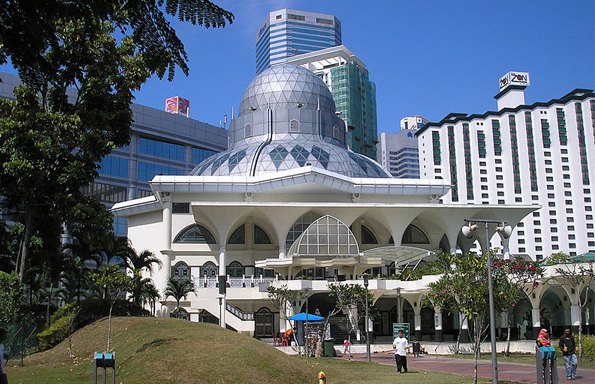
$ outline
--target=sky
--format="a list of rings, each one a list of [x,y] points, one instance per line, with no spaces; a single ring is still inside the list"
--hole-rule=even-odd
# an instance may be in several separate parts
[[[364,62],[377,89],[378,133],[399,131],[400,118],[418,114],[436,123],[450,113],[480,114],[498,109],[494,97],[499,91],[498,79],[510,71],[529,72],[531,84],[525,91],[525,103],[530,104],[560,98],[576,88],[595,89],[595,0],[367,0],[212,0],[235,15],[234,22],[224,28],[208,29],[186,23],[173,22],[189,56],[190,75],[186,77],[179,69],[173,82],[152,78],[135,95],[137,103],[163,110],[166,97],[179,96],[190,100],[190,117],[218,126],[224,115],[231,117],[232,108],[237,111],[243,92],[255,75],[255,46],[256,32],[270,12],[285,8],[332,14],[341,21],[343,44]]]

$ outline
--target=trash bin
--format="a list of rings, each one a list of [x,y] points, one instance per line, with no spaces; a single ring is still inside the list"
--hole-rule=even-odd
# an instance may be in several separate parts
[[[413,353],[414,357],[419,357],[420,351],[420,343],[418,342],[413,342],[412,345],[413,349]]]
[[[328,340],[324,340],[324,355],[327,357],[333,357],[335,356],[334,345],[334,339],[330,339]]]

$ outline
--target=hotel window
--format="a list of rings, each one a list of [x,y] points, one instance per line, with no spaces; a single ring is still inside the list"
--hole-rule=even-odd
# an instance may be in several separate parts
[[[535,201],[539,200],[539,196],[535,195],[532,195],[532,200]]]
[[[554,210],[550,210],[549,213],[550,216],[556,216],[557,212]]]
[[[566,180],[570,179],[570,175],[568,174],[563,174],[563,179],[568,179]]]
[[[561,158],[562,162],[568,162],[568,158],[567,157],[563,157]]]
[[[495,158],[495,164],[502,164],[502,159],[497,158],[496,160]]]
[[[520,249],[519,247],[519,252],[524,252],[527,250],[523,247],[521,247]]]
[[[576,244],[574,243],[569,243],[569,248],[575,249],[576,248]]]
[[[536,227],[537,226],[541,225],[541,224],[540,220],[534,220],[533,223]]]
[[[522,197],[515,197],[515,202],[522,202]]]
[[[574,221],[573,217],[567,217],[567,222],[574,222]]]
[[[554,250],[558,250],[559,248],[559,246],[557,245],[552,245],[552,249]]]
[[[564,165],[563,167],[562,165],[562,170],[565,171],[569,171],[569,167],[568,165]]]
[[[542,251],[542,249],[543,251],[542,246],[536,246],[535,249],[537,251]]]
[[[573,201],[571,200],[565,200],[565,204],[568,205],[572,205]]]
[[[558,236],[551,236],[551,241],[558,241]]]
[[[496,175],[496,180],[503,180],[503,175]]]
[[[535,230],[534,228],[534,234],[541,234],[541,229],[536,228]]]
[[[504,188],[504,187],[503,183],[497,183],[497,188]]]
[[[569,234],[568,237],[569,240],[575,240],[576,238],[574,234]]]
[[[554,186],[552,185],[547,185],[547,189],[550,190],[554,190]]]
[[[587,215],[585,216],[586,220],[593,220],[593,215]]]
[[[555,207],[556,205],[557,204],[553,201],[549,202],[548,201],[548,206],[551,207]]]
[[[566,183],[563,184],[565,188],[571,188],[571,183],[564,182]]]
[[[546,176],[546,181],[549,182],[553,182],[553,178],[552,176],[548,176],[547,178]]]
[[[555,227],[551,227],[550,230],[550,232],[555,233],[559,232],[557,231],[559,230]]]
[[[555,198],[555,195],[551,193],[548,193],[548,198],[553,199]]]
[[[483,177],[481,177],[480,180],[482,182],[487,182],[488,181],[487,178]]]
[[[532,213],[533,217],[540,217],[540,212],[536,212],[538,211]]]
[[[567,230],[572,231],[576,230],[574,229],[576,228],[572,225],[568,225],[570,226],[567,226]]]
[[[550,224],[557,224],[557,219],[550,219]]]
[[[567,208],[566,211],[566,213],[573,213],[573,209],[571,208]]]
[[[569,196],[568,197],[572,196],[572,192],[570,191],[565,191],[565,196]]]
[[[497,194],[497,196],[502,197],[504,196],[504,192],[502,191],[498,191]]]
[[[502,167],[496,167],[495,170],[496,168],[496,172],[502,172]]]
[[[546,159],[545,162],[546,165],[551,165],[552,163],[552,161],[548,159]]]
[[[524,236],[524,231],[519,230],[517,233],[519,236]]]
[[[551,168],[546,168],[546,173],[553,173],[553,169]]]

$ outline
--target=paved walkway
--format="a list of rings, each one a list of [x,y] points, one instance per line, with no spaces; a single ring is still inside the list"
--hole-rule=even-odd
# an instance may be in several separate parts
[[[456,359],[425,355],[416,358],[409,354],[407,357],[409,371],[421,370],[434,371],[470,376],[474,375],[473,359]],[[498,362],[498,379],[505,381],[513,381],[523,383],[537,383],[537,377],[535,365],[526,365]],[[581,369],[579,364],[576,380],[570,382],[576,383],[595,384],[595,370],[589,370]],[[384,352],[371,354],[371,362],[390,365],[395,365],[394,354]],[[478,363],[478,377],[485,378],[492,378],[492,366],[491,361],[480,360]],[[558,361],[558,374],[560,383],[567,382],[563,361]],[[366,361],[366,354],[352,354],[352,360]],[[342,355],[341,358],[348,359],[348,355]]]

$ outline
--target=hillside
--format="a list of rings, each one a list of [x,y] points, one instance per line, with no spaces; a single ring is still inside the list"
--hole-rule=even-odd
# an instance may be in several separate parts
[[[127,317],[112,319],[112,348],[116,351],[117,383],[276,383],[284,382],[299,383],[312,383],[318,371],[315,366],[301,359],[289,356],[255,339],[226,330],[212,324],[190,322],[176,319]],[[72,340],[74,359],[69,359],[67,340],[51,350],[25,358],[24,367],[16,367],[17,361],[10,361],[8,370],[10,383],[38,383],[42,376],[44,382],[87,383],[93,382],[92,354],[106,350],[108,319],[102,319],[80,330],[73,335]],[[27,373],[33,373],[30,366],[35,366],[35,377],[30,377]],[[107,381],[111,381],[111,372]]]

